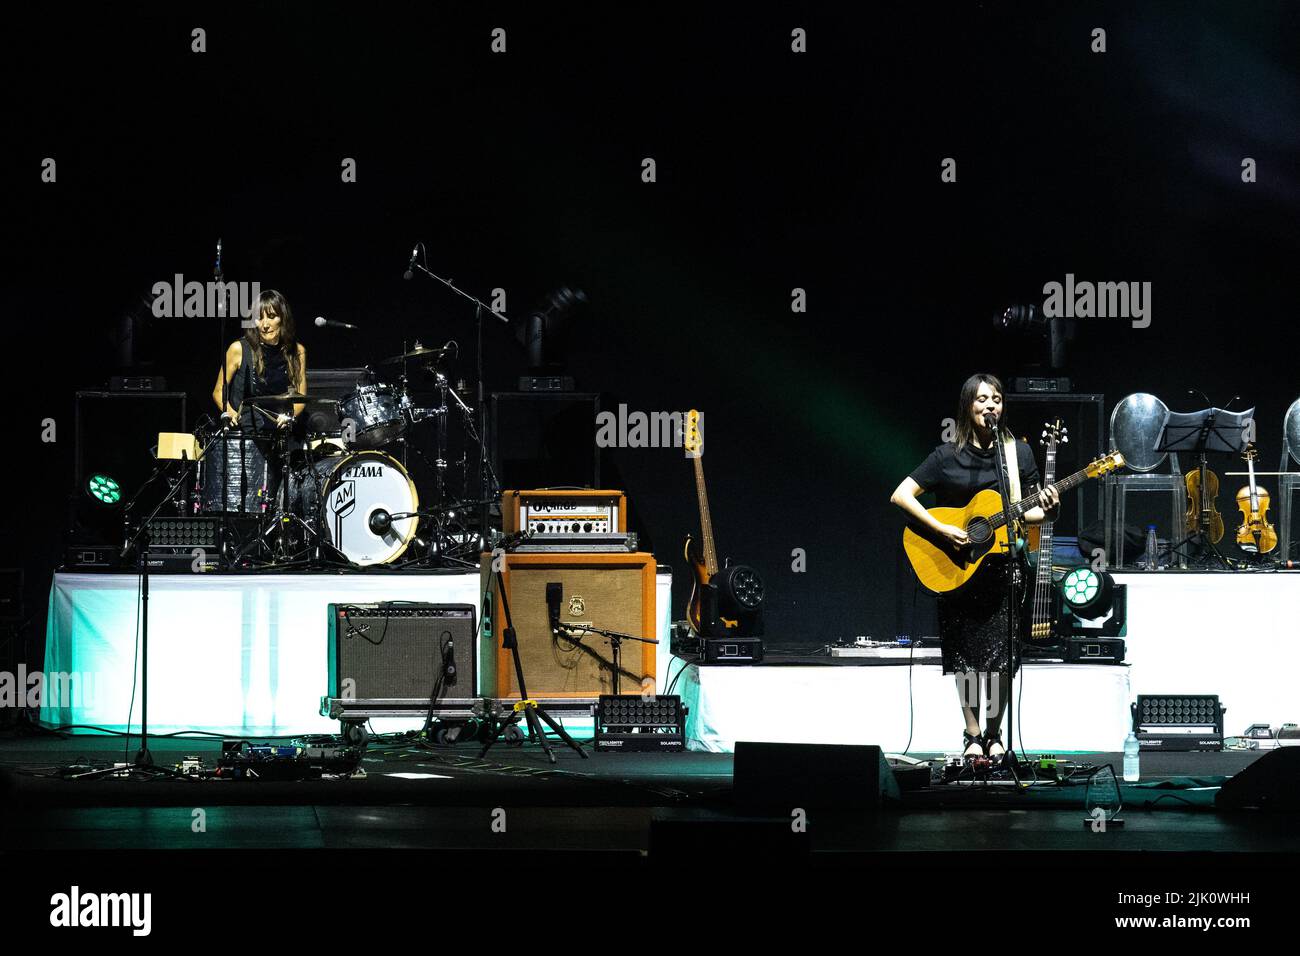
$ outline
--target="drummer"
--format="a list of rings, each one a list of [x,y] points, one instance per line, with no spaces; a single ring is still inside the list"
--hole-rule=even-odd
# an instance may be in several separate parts
[[[267,434],[279,428],[287,429],[306,406],[300,403],[293,405],[293,414],[277,409],[253,410],[250,420],[240,421],[240,409],[246,399],[255,403],[256,396],[280,394],[292,390],[301,394],[306,393],[306,367],[304,346],[297,341],[294,320],[288,303],[282,294],[274,290],[264,290],[249,313],[254,317],[254,325],[247,329],[245,336],[230,345],[226,353],[224,376],[219,369],[212,396],[223,415],[246,434]],[[227,392],[223,401],[223,382]]]

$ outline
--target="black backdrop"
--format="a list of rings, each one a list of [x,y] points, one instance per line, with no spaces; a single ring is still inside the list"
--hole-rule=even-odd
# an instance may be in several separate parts
[[[595,308],[569,353],[580,386],[637,411],[704,409],[714,524],[722,553],[758,567],[769,583],[769,639],[811,641],[925,630],[927,609],[902,565],[890,490],[937,442],[961,381],[975,369],[1014,374],[1027,356],[993,328],[991,317],[1009,302],[1041,302],[1044,281],[1151,281],[1152,325],[1141,330],[1120,319],[1082,321],[1065,372],[1109,401],[1142,389],[1190,410],[1187,387],[1257,405],[1263,463],[1277,462],[1282,411],[1298,396],[1294,283],[1300,191],[1300,8],[1293,4],[1009,4],[812,6],[768,14],[750,6],[537,4],[340,7],[277,3],[247,11],[101,12],[50,7],[39,22],[10,21],[5,189],[11,198],[4,297],[13,439],[3,494],[32,609],[38,611],[59,553],[62,501],[71,481],[72,391],[102,384],[127,359],[191,393],[191,407],[206,410],[220,345],[213,323],[186,318],[139,323],[127,356],[122,321],[159,280],[208,278],[214,239],[224,238],[226,276],[284,290],[294,308],[312,366],[342,366],[396,352],[405,339],[457,339],[471,353],[473,315],[432,281],[400,279],[413,240],[425,240],[430,267],[483,295],[501,286],[515,315],[561,282],[585,288]],[[686,594],[680,539],[698,525],[690,467],[677,450],[619,449],[609,464],[654,552],[677,570],[676,615]],[[510,388],[523,354],[507,330],[486,331],[490,388]],[[359,335],[309,328],[316,314],[358,323]],[[957,183],[940,182],[943,158],[957,159]],[[44,157],[56,158],[57,183],[39,181]],[[506,54],[490,52],[492,28],[506,29]],[[1258,182],[1241,182],[1242,158],[1257,160]],[[357,183],[340,182],[344,157],[357,160]],[[205,28],[207,53],[191,53],[192,28]],[[791,52],[792,29],[807,30],[807,53]],[[791,312],[792,289],[806,289],[807,313]],[[1010,411],[1021,432],[1037,431],[1033,415]],[[657,183],[641,182],[643,158],[657,161]],[[1106,53],[1090,52],[1095,27],[1106,29]],[[44,419],[56,419],[58,442],[40,440]],[[792,571],[793,549],[806,550],[807,571]]]

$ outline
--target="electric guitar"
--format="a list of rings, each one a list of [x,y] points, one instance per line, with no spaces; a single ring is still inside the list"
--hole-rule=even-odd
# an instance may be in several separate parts
[[[904,550],[921,583],[932,592],[945,593],[957,590],[973,577],[989,553],[1006,553],[1008,549],[1008,522],[1017,523],[1026,512],[1042,504],[1041,492],[1036,492],[1005,508],[997,490],[987,489],[976,494],[964,508],[932,508],[927,510],[939,523],[964,528],[970,544],[956,548],[947,539],[917,522],[909,522],[903,533]],[[1084,469],[1054,483],[1057,491],[1062,493],[1090,478],[1097,478],[1123,467],[1125,458],[1119,451],[1115,451],[1090,463]]]

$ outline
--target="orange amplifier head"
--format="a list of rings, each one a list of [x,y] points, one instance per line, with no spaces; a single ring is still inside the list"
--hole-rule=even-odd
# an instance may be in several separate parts
[[[503,531],[508,534],[528,530],[544,533],[585,534],[607,534],[627,531],[627,512],[626,497],[621,490],[528,490],[503,492],[502,507]]]

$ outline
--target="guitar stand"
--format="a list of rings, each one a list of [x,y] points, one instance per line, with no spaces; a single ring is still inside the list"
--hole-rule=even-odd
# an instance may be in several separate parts
[[[1210,538],[1207,528],[1210,509],[1201,508],[1197,530],[1191,532],[1176,544],[1171,544],[1165,553],[1172,559],[1176,555],[1193,563],[1198,559],[1189,554],[1183,554],[1181,549],[1191,544],[1193,553],[1203,558],[1208,554],[1216,558],[1222,568],[1231,570],[1233,566],[1231,561],[1220,551]],[[1198,469],[1203,490],[1208,469],[1206,456],[1202,448],[1199,457]]]
[[[512,728],[516,728],[521,717],[525,720],[530,733],[537,739],[551,764],[556,764],[556,758],[541,723],[550,727],[568,747],[574,750],[584,759],[588,759],[588,754],[536,701],[529,698],[526,686],[502,571],[498,568],[495,572],[496,579],[506,625],[503,632],[503,648],[510,650],[520,693],[520,700],[514,704],[512,714],[491,732],[490,738],[484,745],[479,754],[480,758]]]

